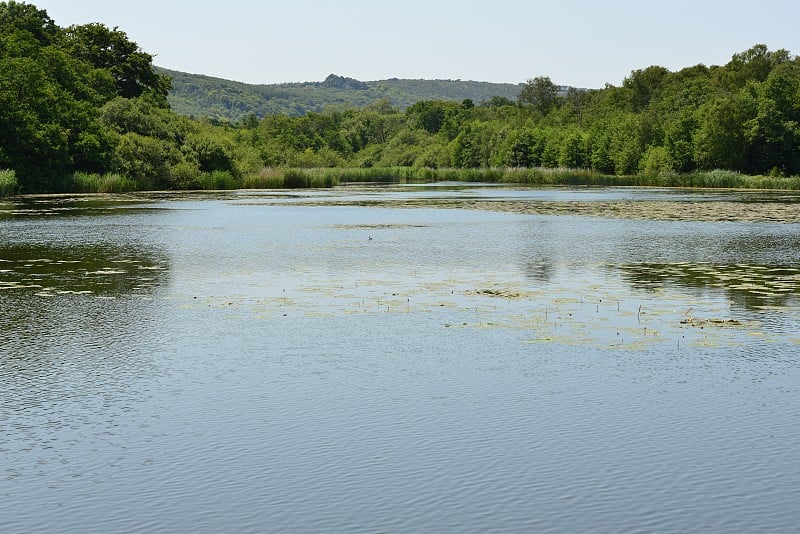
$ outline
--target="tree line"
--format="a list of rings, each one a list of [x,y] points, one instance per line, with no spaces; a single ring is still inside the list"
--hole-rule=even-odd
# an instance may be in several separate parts
[[[157,188],[236,187],[272,169],[335,167],[360,168],[401,167],[419,168],[566,167],[617,175],[680,173],[720,168],[749,174],[800,175],[800,60],[785,50],[772,51],[760,44],[736,55],[724,66],[697,65],[673,72],[657,65],[634,71],[618,86],[608,85],[602,89],[561,91],[546,75],[530,79],[514,100],[499,95],[481,102],[436,100],[419,101],[403,111],[383,99],[361,108],[333,108],[300,116],[274,115],[259,118],[252,114],[234,122],[193,119],[175,114],[166,102],[171,80],[154,69],[151,55],[141,50],[123,31],[96,23],[60,28],[45,12],[28,3],[0,2],[0,168],[12,173],[23,192],[75,191],[77,178],[112,174],[137,189]]]
[[[458,80],[433,80],[393,79],[365,82],[332,74],[321,82],[290,83],[259,85],[231,81],[207,76],[157,68],[156,71],[171,77],[173,86],[168,96],[171,108],[180,115],[195,117],[208,117],[219,120],[237,122],[252,112],[259,118],[269,115],[301,116],[310,111],[321,112],[332,106],[343,108],[362,108],[383,99],[402,110],[421,100],[461,100],[469,98],[479,103],[498,94],[515,100],[522,85]]]

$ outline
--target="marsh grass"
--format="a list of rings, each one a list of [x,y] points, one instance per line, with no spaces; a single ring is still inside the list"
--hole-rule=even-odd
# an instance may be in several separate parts
[[[0,170],[0,197],[13,195],[18,192],[19,186],[16,176],[15,170]]]
[[[656,175],[640,175],[613,177],[615,183],[609,183],[604,185],[615,185],[661,187],[703,188],[738,189],[767,190],[800,190],[800,177],[789,177],[757,175],[753,176],[743,174],[733,171],[716,169],[709,171],[698,171],[690,173],[664,173]]]
[[[197,180],[197,185],[200,190],[230,190],[242,188],[241,181],[228,171],[213,171],[206,173],[201,173]]]
[[[575,169],[549,169],[491,168],[478,169],[391,167],[371,167],[369,168],[293,168],[287,169],[265,168],[259,174],[245,177],[242,181],[242,186],[246,188],[324,188],[353,183],[374,183],[393,184],[426,183],[449,181],[455,182],[525,184],[581,184],[593,181],[600,183],[602,175],[587,170]]]
[[[491,183],[513,185],[570,186],[629,186],[652,187],[716,188],[766,190],[800,190],[800,177],[766,176],[751,176],[732,171],[716,170],[681,174],[670,172],[618,176],[599,173],[588,169],[560,168],[507,168],[503,167],[472,169],[415,167],[323,168],[279,168],[265,167],[260,172],[238,177],[227,171],[193,174],[190,181],[181,182],[177,187],[204,190],[328,188],[353,183],[392,184],[411,184],[440,182]],[[138,183],[122,175],[110,173],[102,175],[82,173],[74,173],[69,189],[75,192],[88,193],[117,193],[148,189],[147,184]],[[13,171],[0,171],[0,196],[13,194],[19,189]]]
[[[757,189],[800,190],[800,177],[762,176],[751,176],[732,171],[716,170],[681,174],[673,173],[626,175],[608,175],[586,169],[558,168],[485,168],[478,169],[391,167],[374,167],[370,168],[297,168],[288,169],[264,168],[259,175],[245,177],[240,186],[247,188],[325,188],[352,183],[375,183],[398,184],[443,182],[494,183],[513,185],[626,186],[708,188]]]
[[[77,172],[73,174],[71,182],[71,188],[74,192],[83,193],[121,193],[135,191],[140,189],[139,185],[132,179],[120,174],[114,173],[96,174]]]

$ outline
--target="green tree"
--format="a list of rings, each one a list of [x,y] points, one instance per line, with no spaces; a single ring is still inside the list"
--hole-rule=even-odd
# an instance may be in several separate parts
[[[534,167],[539,165],[541,161],[541,153],[536,151],[543,146],[537,137],[537,132],[530,128],[524,128],[512,131],[508,136],[507,135],[505,157],[500,163],[513,167]]]
[[[169,78],[155,73],[152,62],[152,56],[142,51],[136,43],[128,39],[127,34],[116,27],[111,29],[99,23],[92,23],[84,25],[72,26],[64,30],[64,48],[76,57],[98,68],[109,71],[115,81],[117,95],[127,98],[137,97],[147,93],[153,96],[157,102],[166,103],[166,97],[170,87]]]
[[[773,70],[764,83],[752,86],[752,96],[756,100],[754,116],[744,124],[744,134],[747,144],[746,171],[756,173],[765,173],[777,168],[783,173],[792,173],[800,170],[797,163],[800,156],[800,75],[800,66],[785,64]]]
[[[409,107],[406,111],[406,115],[411,125],[416,128],[421,128],[432,134],[438,133],[444,125],[448,117],[457,113],[458,105],[457,103],[446,101],[420,101]]]
[[[667,79],[669,72],[666,68],[659,66],[651,66],[642,70],[635,70],[623,81],[623,86],[631,91],[631,98],[634,110],[638,112],[644,110],[648,105],[659,89],[663,82]]]
[[[586,146],[587,144],[585,136],[580,131],[573,131],[564,137],[561,143],[559,158],[559,166],[570,168],[580,168],[587,167],[588,161]]]
[[[25,34],[33,39],[41,46],[52,44],[58,35],[59,29],[55,22],[50,18],[45,10],[41,10],[30,4],[11,1],[0,3],[0,36],[7,36],[14,33]]]
[[[489,99],[483,102],[480,106],[491,108],[495,108],[515,105],[514,101],[504,96],[494,95]]]
[[[696,133],[694,142],[695,148],[695,159],[700,167],[704,169],[724,169],[740,171],[744,171],[747,165],[747,140],[745,136],[744,125],[756,116],[756,103],[746,91],[734,96],[721,96],[699,109],[699,127]]]
[[[779,65],[790,61],[791,57],[788,51],[781,49],[770,52],[765,44],[757,44],[746,51],[732,55],[731,61],[722,69],[717,71],[720,81],[724,87],[731,91],[741,90],[748,82],[762,82],[766,80],[772,70]]]
[[[558,87],[553,83],[549,77],[541,76],[529,80],[521,90],[518,96],[518,102],[523,105],[527,104],[535,107],[538,111],[544,115],[552,108],[555,103],[558,92]]]
[[[698,127],[698,122],[695,111],[688,109],[670,118],[671,122],[665,128],[665,147],[670,160],[670,165],[672,169],[678,172],[689,172],[695,168],[695,148],[694,143],[695,133]]]
[[[464,168],[476,168],[489,167],[493,159],[494,154],[498,147],[498,135],[499,125],[494,123],[481,121],[473,121],[464,125],[460,132],[452,142],[453,166]]]

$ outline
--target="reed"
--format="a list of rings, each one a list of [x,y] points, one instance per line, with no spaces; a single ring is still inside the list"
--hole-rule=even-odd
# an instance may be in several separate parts
[[[77,172],[72,175],[70,190],[75,192],[84,193],[121,193],[135,191],[140,189],[137,183],[129,177],[115,173],[97,174]]]
[[[257,174],[246,174],[242,180],[242,188],[249,189],[280,189],[284,187],[283,175],[281,170],[271,167],[265,167]]]
[[[800,177],[760,176],[751,176],[731,171],[717,170],[681,174],[677,173],[663,173],[652,175],[609,175],[586,169],[560,168],[507,168],[503,167],[475,169],[408,167],[387,167],[349,168],[336,167],[332,168],[264,168],[257,174],[248,175],[239,180],[226,173],[212,173],[201,180],[203,189],[229,189],[234,188],[269,189],[327,188],[353,183],[398,184],[444,182],[492,183],[552,186],[631,186],[654,187],[719,188],[800,190]],[[223,179],[218,179],[223,175],[228,175]]]
[[[239,179],[229,172],[225,171],[214,171],[201,173],[197,180],[197,185],[200,190],[232,190],[241,188],[242,184]]]
[[[0,197],[15,195],[19,189],[19,185],[17,180],[15,170],[0,170]]]

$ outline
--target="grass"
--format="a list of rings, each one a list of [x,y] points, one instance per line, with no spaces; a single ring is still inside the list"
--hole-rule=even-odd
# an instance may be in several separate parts
[[[553,168],[489,168],[477,169],[390,167],[386,168],[330,168],[286,169],[264,168],[259,175],[246,177],[241,181],[241,186],[247,188],[323,188],[352,183],[392,183],[471,182],[540,185],[629,186],[662,187],[721,188],[800,190],[800,177],[750,176],[731,171],[717,170],[680,174],[670,173],[655,175],[608,175],[585,169]]]
[[[493,183],[513,185],[572,186],[625,186],[746,189],[759,190],[800,190],[800,177],[764,176],[752,176],[725,170],[702,171],[690,173],[663,173],[655,175],[608,175],[586,169],[554,168],[484,168],[478,169],[395,167],[349,168],[270,168],[262,168],[259,173],[238,177],[229,172],[219,171],[201,173],[182,185],[191,189],[210,190],[328,188],[351,183],[370,183],[401,184],[442,182]],[[121,193],[148,189],[147,185],[117,173],[95,174],[76,172],[64,189],[78,193]],[[19,192],[19,185],[14,170],[0,170],[0,196],[9,196]]]
[[[211,171],[213,172],[201,173],[198,180],[199,189],[206,190],[229,190],[238,189],[242,187],[240,180],[227,171]]]
[[[376,167],[372,168],[298,168],[286,169],[264,168],[259,175],[246,177],[242,183],[243,187],[250,188],[323,188],[352,183],[385,183],[390,184],[427,183],[447,181],[462,182],[556,184],[576,184],[585,182],[589,176],[602,176],[590,171],[570,169],[513,169],[497,168],[475,169],[457,169],[453,168],[439,169],[403,167]]]
[[[0,170],[0,197],[15,195],[18,191],[19,187],[15,171],[11,170]]]
[[[139,189],[135,181],[123,175],[115,173],[95,174],[76,172],[72,177],[72,186],[74,192],[83,193],[121,193],[135,191]]]

